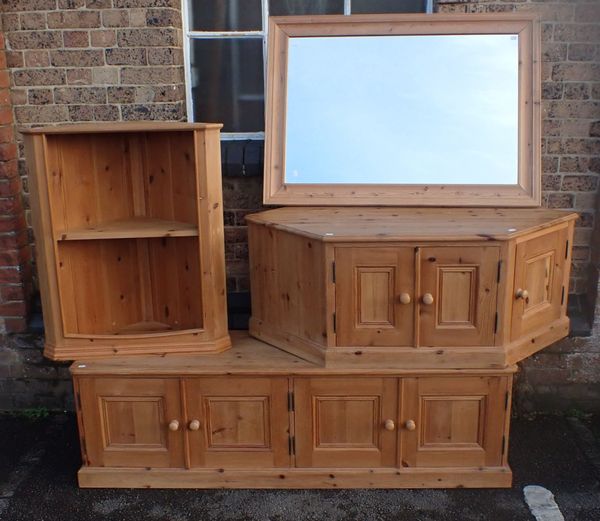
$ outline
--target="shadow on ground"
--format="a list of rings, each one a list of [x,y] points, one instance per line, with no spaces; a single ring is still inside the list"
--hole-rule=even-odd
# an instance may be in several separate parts
[[[5,496],[1,521],[94,521],[98,520],[239,521],[245,520],[278,521],[324,520],[329,521],[409,520],[414,521],[474,520],[499,521],[534,519],[523,500],[522,487],[529,484],[541,485],[552,491],[566,520],[589,521],[600,519],[600,481],[596,469],[585,456],[569,423],[559,416],[513,421],[511,435],[510,463],[514,473],[513,489],[497,490],[364,490],[306,491],[215,490],[84,490],[77,488],[76,472],[80,465],[79,448],[74,418],[70,416],[56,416],[33,423],[24,419],[4,419],[0,421],[0,437],[3,455],[0,459],[0,487],[14,475],[25,455],[41,447],[40,457],[31,462],[26,470],[20,465],[22,476],[12,496]]]

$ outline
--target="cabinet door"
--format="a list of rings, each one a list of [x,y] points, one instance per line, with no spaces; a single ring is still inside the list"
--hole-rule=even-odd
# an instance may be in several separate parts
[[[393,378],[297,378],[294,383],[296,467],[395,467],[396,451],[396,433],[393,429],[397,419],[397,379]],[[387,419],[394,424],[387,423],[390,430],[386,429]]]
[[[338,346],[406,346],[413,344],[414,306],[412,302],[414,290],[414,249],[403,247],[377,247],[373,248],[335,248],[336,274],[336,337]]]
[[[217,377],[210,378],[187,379],[185,383],[187,418],[187,430],[189,438],[190,461],[192,467],[226,468],[247,467],[287,467],[290,463],[289,446],[288,378],[257,378]]]
[[[415,467],[462,467],[500,466],[502,461],[503,439],[510,377],[485,377],[439,377],[407,378],[402,381],[402,396],[401,465]]]
[[[495,332],[497,287],[499,252],[498,247],[477,247],[462,246],[458,247],[420,248],[419,311],[419,346],[470,346],[493,345]]]
[[[79,378],[79,385],[81,414],[89,466],[126,467],[184,467],[184,457],[179,379],[95,378]]]
[[[563,287],[565,263],[567,255],[567,248],[568,228],[561,229],[517,244],[516,248],[511,331],[511,338],[514,339],[531,332],[560,318],[564,299]],[[526,298],[522,295],[526,291]]]

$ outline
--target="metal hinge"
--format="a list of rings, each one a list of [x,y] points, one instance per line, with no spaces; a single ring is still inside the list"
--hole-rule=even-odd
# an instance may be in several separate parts
[[[336,281],[336,265],[334,260],[332,263],[332,281],[335,285]]]
[[[334,311],[333,316],[333,331],[335,334],[336,330],[336,314]]]
[[[500,260],[499,262],[498,260],[497,273],[497,281],[499,284],[501,276],[501,272],[502,260]]]
[[[290,436],[288,442],[289,455],[295,455],[295,438],[294,436]]]
[[[565,254],[565,259],[569,258],[568,257],[569,247],[569,240],[566,241]]]
[[[564,303],[565,293],[565,287],[563,286],[562,285],[561,301],[561,305],[565,304]]]
[[[495,313],[494,330],[494,334],[496,334],[498,329],[498,312]]]
[[[295,411],[295,401],[293,392],[289,391],[291,392],[288,392],[288,411]]]

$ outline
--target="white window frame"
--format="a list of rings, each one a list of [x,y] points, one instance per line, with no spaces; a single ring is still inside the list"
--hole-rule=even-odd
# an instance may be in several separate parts
[[[184,43],[183,47],[184,55],[186,102],[187,120],[193,122],[194,114],[191,74],[191,47],[193,40],[204,39],[262,39],[263,59],[264,92],[266,97],[267,46],[268,34],[269,0],[261,0],[261,7],[262,13],[261,20],[262,30],[240,31],[195,31],[190,29],[190,14],[189,3],[194,0],[182,0],[182,15],[184,38]],[[258,132],[221,132],[221,140],[264,140],[264,131]],[[353,0],[344,0],[344,15],[350,15],[352,11],[351,6]],[[426,13],[433,13],[433,0],[426,0]]]

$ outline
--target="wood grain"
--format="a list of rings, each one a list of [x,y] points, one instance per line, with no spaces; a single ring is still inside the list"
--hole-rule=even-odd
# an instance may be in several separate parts
[[[492,468],[394,469],[367,468],[363,469],[269,469],[264,470],[224,469],[199,469],[187,470],[165,469],[116,469],[92,467],[83,467],[78,474],[79,486],[83,488],[182,488],[205,489],[332,489],[346,488],[350,489],[377,488],[509,488],[512,483],[512,473],[507,466]]]
[[[546,209],[523,209],[437,208],[433,209],[415,208],[370,208],[366,207],[344,208],[340,207],[326,208],[296,208],[291,207],[270,210],[245,216],[248,222],[327,242],[364,241],[390,242],[403,241],[485,241],[513,239],[563,223],[577,219],[577,214],[569,211]]]

